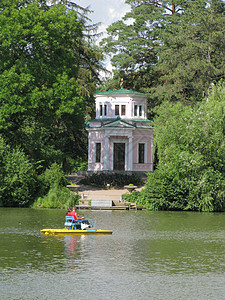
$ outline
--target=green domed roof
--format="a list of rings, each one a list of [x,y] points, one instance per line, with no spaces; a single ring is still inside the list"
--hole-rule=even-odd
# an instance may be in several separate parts
[[[96,92],[96,95],[119,95],[130,94],[135,95],[144,96],[145,94],[138,92],[135,91],[131,89],[130,90],[122,88],[118,90],[110,90],[110,89],[107,91],[102,91]]]

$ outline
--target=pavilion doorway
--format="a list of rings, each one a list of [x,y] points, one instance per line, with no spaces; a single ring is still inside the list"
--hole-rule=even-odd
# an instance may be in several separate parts
[[[125,169],[125,143],[114,143],[113,152],[113,169],[116,170],[124,171]]]

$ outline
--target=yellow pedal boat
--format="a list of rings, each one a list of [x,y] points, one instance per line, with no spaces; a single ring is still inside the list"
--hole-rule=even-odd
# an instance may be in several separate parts
[[[109,230],[95,229],[93,225],[93,221],[89,219],[90,220],[86,219],[75,220],[74,217],[68,216],[65,217],[66,220],[64,224],[65,228],[59,229],[43,229],[42,228],[41,233],[47,235],[51,234],[52,235],[63,235],[67,234],[71,235],[79,235],[102,234],[112,234],[112,230]]]
[[[94,229],[74,229],[63,228],[61,229],[45,229],[41,230],[41,233],[47,235],[51,234],[52,235],[61,235],[65,234],[80,235],[86,234],[84,235],[91,234],[112,234],[112,230],[108,230]]]

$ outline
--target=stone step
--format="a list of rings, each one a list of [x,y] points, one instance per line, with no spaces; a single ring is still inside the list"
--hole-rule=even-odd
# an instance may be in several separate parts
[[[125,191],[118,192],[114,192],[102,191],[101,192],[97,191],[82,191],[77,193],[81,196],[81,199],[86,200],[100,200],[102,201],[107,200],[117,201],[121,200],[122,196],[122,195],[126,193]]]
[[[91,200],[91,206],[94,207],[112,207],[113,205],[113,201],[111,200]]]
[[[91,205],[90,201],[112,201],[113,205],[113,207],[115,206],[119,206],[124,205],[125,201],[122,199],[122,195],[125,194],[129,193],[127,189],[123,188],[119,189],[103,189],[96,187],[80,185],[77,190],[76,192],[80,195],[81,198],[79,202],[79,205],[86,205],[90,206]],[[139,188],[135,189],[140,191],[143,187],[137,187]],[[94,207],[94,206],[95,205],[91,206]]]

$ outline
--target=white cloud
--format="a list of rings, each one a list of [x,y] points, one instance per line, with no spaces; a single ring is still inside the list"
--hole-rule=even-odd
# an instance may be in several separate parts
[[[122,19],[122,18],[126,13],[127,11],[128,13],[128,8],[126,7],[122,7],[122,9],[118,9],[117,7],[117,9],[114,7],[109,7],[108,9],[109,21],[115,22],[114,21]]]
[[[125,0],[77,0],[79,5],[83,7],[90,7],[88,8],[94,12],[90,14],[89,13],[89,18],[95,23],[101,22],[101,26],[100,24],[98,28],[98,33],[101,33],[101,35],[96,41],[97,45],[103,38],[107,37],[107,32],[106,30],[108,26],[117,21],[122,19],[123,16],[129,11],[130,11],[130,6],[126,4],[125,5]],[[112,66],[109,59],[105,60],[106,69],[110,71],[112,71]]]
[[[129,5],[125,4],[125,0],[79,0],[79,5],[86,7],[88,6],[93,12],[89,16],[93,21],[94,22],[101,22],[105,24],[109,25],[113,22],[114,22],[122,18],[129,9],[130,7]]]
[[[107,31],[108,30],[106,30],[108,26],[104,24],[101,24],[98,28],[98,32],[103,34],[101,35],[100,39],[101,39],[106,37]]]

